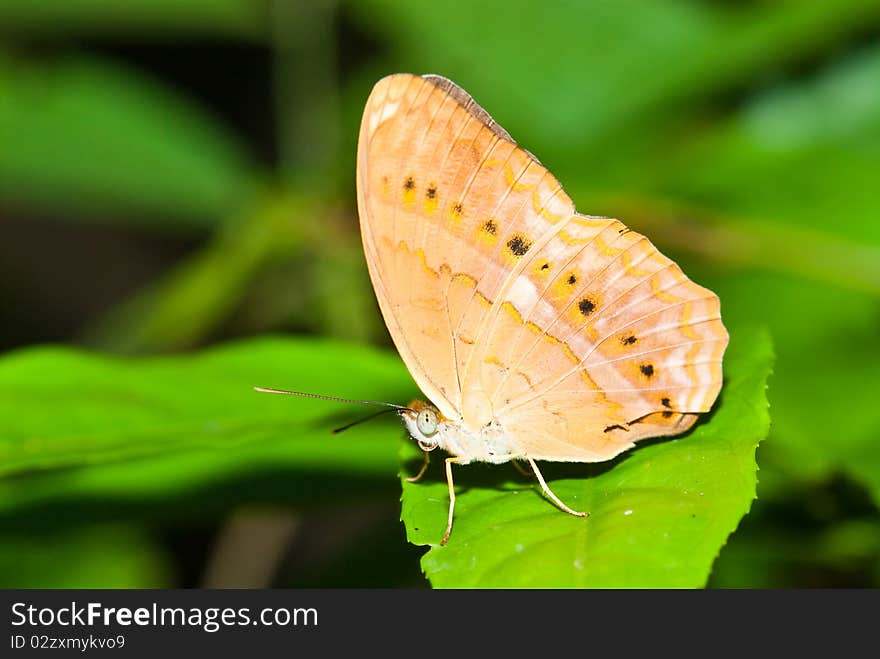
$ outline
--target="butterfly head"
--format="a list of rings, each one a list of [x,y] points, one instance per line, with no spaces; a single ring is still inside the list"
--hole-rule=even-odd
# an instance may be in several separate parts
[[[423,450],[428,451],[436,449],[440,442],[440,435],[439,430],[446,420],[436,407],[424,401],[417,400],[410,403],[407,408],[401,412],[401,416],[410,434],[419,444]]]

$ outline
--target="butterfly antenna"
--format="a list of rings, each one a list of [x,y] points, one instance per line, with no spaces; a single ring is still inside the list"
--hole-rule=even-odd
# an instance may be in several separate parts
[[[394,412],[399,411],[392,408],[388,408],[376,412],[360,419],[354,421],[336,429],[332,430],[332,434],[338,434],[352,427],[371,420],[383,414],[390,412]]]
[[[255,391],[259,392],[268,393],[289,395],[345,403],[378,406],[386,407],[398,411],[415,411],[408,407],[386,402],[342,398],[311,393],[275,389],[259,387],[254,387]]]

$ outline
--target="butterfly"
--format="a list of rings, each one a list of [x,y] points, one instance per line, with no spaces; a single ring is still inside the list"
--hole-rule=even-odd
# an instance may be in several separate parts
[[[543,491],[559,508],[574,515],[587,515],[566,506],[548,487],[535,461],[596,462],[611,459],[643,438],[681,434],[712,406],[722,386],[722,358],[728,342],[717,295],[693,282],[646,238],[615,219],[579,214],[555,177],[532,154],[521,147],[461,87],[438,75],[394,74],[378,81],[368,98],[360,127],[357,156],[357,199],[364,253],[378,304],[394,344],[425,398],[399,410],[407,430],[425,452],[425,461],[415,481],[426,471],[429,451],[439,447],[449,454],[445,462],[449,496],[448,522],[441,545],[450,538],[455,503],[452,464],[521,462],[529,464]]]

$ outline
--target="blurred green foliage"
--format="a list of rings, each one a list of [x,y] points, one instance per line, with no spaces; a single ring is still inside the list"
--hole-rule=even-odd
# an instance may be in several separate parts
[[[142,354],[191,350],[226,338],[275,332],[301,333],[387,344],[360,252],[354,196],[354,157],[360,112],[374,80],[392,71],[437,72],[455,80],[557,175],[582,212],[614,216],[647,235],[695,279],[719,293],[727,324],[767,324],[778,356],[769,392],[773,425],[758,451],[758,501],[714,563],[710,586],[880,586],[880,325],[880,1],[736,2],[686,0],[562,3],[463,3],[207,0],[185,3],[137,0],[111,10],[96,0],[1,0],[0,19],[0,221],[39,222],[197,243],[197,247],[104,313],[79,319],[79,333],[66,339],[105,352]],[[6,357],[2,390],[0,570],[4,585],[172,585],[194,581],[167,543],[190,526],[218,535],[228,511],[248,502],[294,509],[310,525],[342,503],[369,519],[364,503],[395,497],[393,423],[351,430],[339,452],[329,437],[321,466],[300,461],[296,441],[311,445],[303,410],[289,400],[252,399],[248,387],[259,384],[396,400],[408,392],[382,390],[383,376],[355,381],[342,348],[307,354],[301,363],[287,363],[268,343],[242,348],[252,367],[209,366],[217,353],[192,356],[192,377],[148,359],[133,367],[47,348]],[[119,44],[174,51],[182,68],[202,44],[255,49],[267,57],[276,157],[266,157],[205,98],[120,54]],[[166,396],[170,416],[206,392],[228,402],[200,422],[266,412],[266,438],[216,440],[209,427],[180,436],[128,438],[122,425],[79,441],[73,430],[89,419],[64,417],[65,405],[111,373],[120,380],[88,403],[115,407],[121,424],[133,423],[125,396]],[[375,520],[321,544],[328,558],[320,570],[307,560],[279,568],[279,585],[307,583],[306,571],[327,576],[319,585],[420,583],[401,576],[419,557],[399,554],[403,539]],[[10,281],[38,296],[49,265],[34,252],[30,279],[5,279],[0,304],[8,306]],[[128,390],[141,368],[159,378]],[[230,77],[230,99],[249,87]],[[268,438],[285,427],[291,438]],[[370,566],[352,577],[351,564]],[[21,311],[3,309],[7,323]],[[225,76],[207,65],[205,76]]]
[[[4,91],[0,105],[0,193],[4,201],[55,212],[59,218],[98,212],[114,218],[112,211],[136,210],[171,230],[180,222],[198,222],[212,227],[232,208],[245,203],[259,179],[255,167],[234,137],[180,97],[136,73],[95,58],[69,56],[46,63],[34,63],[0,52],[0,88]]]

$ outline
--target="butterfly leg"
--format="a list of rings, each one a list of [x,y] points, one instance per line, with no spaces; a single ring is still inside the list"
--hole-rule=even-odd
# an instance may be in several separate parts
[[[455,457],[450,457],[445,460],[450,503],[449,504],[447,529],[444,536],[440,544],[442,546],[446,544],[450,536],[453,522],[453,515],[455,500],[455,495],[452,474],[452,464],[460,461]]]
[[[566,505],[550,490],[536,464],[532,458],[527,458],[530,465],[541,486],[544,493],[562,510],[570,514],[581,517],[589,516],[589,512],[580,512],[572,509]]]
[[[515,469],[521,474],[529,478],[534,478],[534,473],[527,470],[516,460],[512,460],[511,462]]]
[[[415,476],[407,477],[405,480],[408,482],[416,482],[420,480],[426,472],[429,465],[429,454],[427,451],[423,451],[424,460],[420,470]]]

